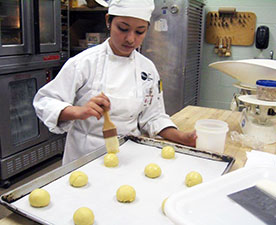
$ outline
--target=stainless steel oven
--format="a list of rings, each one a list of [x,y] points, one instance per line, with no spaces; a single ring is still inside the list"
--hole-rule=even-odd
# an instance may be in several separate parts
[[[61,27],[55,25],[60,23],[61,14],[60,13],[60,1],[56,0],[0,0],[1,35],[0,50],[0,55],[11,55],[28,54],[50,52],[57,52],[60,48],[60,32]]]
[[[55,155],[63,152],[64,142],[65,135],[55,135],[49,132],[42,122],[37,118],[32,104],[33,98],[37,90],[53,78],[66,59],[66,57],[61,50],[61,13],[60,0],[0,0],[0,106],[0,181],[0,186],[9,186],[12,177],[33,166]]]

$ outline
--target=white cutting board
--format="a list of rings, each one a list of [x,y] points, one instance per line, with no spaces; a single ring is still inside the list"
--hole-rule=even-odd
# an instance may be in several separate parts
[[[176,153],[176,158],[170,160],[161,158],[161,149],[136,143],[129,140],[121,146],[118,155],[120,163],[118,167],[114,168],[108,168],[103,165],[103,156],[89,163],[78,169],[84,172],[88,175],[89,182],[87,186],[80,188],[74,188],[69,185],[69,179],[70,173],[49,184],[44,187],[50,194],[51,198],[50,204],[44,208],[34,208],[29,205],[28,195],[11,204],[25,213],[50,224],[73,225],[73,213],[80,207],[88,207],[93,210],[95,217],[95,225],[135,225],[148,224],[169,225],[173,224],[162,212],[161,207],[163,200],[173,193],[182,190],[188,189],[185,185],[185,177],[188,172],[195,170],[202,174],[204,182],[209,181],[221,175],[227,166],[228,162],[220,162],[187,155],[186,154]],[[136,191],[136,200],[131,203],[119,203],[116,199],[116,192],[119,187],[125,183],[134,187]],[[150,163],[157,163],[161,168],[162,174],[159,178],[153,179],[145,177],[144,172],[144,167]]]

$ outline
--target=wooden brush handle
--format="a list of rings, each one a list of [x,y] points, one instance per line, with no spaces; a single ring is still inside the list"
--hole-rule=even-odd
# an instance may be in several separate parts
[[[104,118],[103,131],[112,129],[116,128],[115,124],[110,120],[109,112],[108,111],[104,111]]]

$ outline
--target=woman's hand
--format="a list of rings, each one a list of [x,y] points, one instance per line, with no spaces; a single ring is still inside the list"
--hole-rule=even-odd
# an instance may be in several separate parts
[[[197,138],[196,131],[191,131],[193,132],[182,132],[182,137],[181,139],[183,144],[188,146],[195,147],[196,145],[196,140]]]
[[[158,134],[165,139],[181,144],[188,146],[195,147],[196,143],[196,140],[197,136],[195,131],[189,132],[183,132],[172,127],[169,127],[164,129]]]
[[[80,119],[80,120],[84,120],[92,116],[96,117],[99,120],[102,116],[104,111],[106,110],[106,111],[110,110],[110,102],[107,96],[102,93],[101,94],[91,98],[85,105],[81,106],[69,106],[63,109],[60,114],[58,122],[63,121],[64,121]]]

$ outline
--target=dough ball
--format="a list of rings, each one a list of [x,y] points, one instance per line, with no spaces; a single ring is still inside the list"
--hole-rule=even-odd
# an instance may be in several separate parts
[[[165,209],[164,211],[165,204],[168,198],[165,198],[162,203],[162,211],[165,215]]]
[[[157,164],[151,163],[147,165],[144,170],[145,175],[150,178],[156,178],[160,176],[161,174],[161,169]]]
[[[175,157],[175,149],[171,146],[166,146],[162,148],[162,154],[161,154],[163,158],[167,159],[171,159]]]
[[[30,205],[34,207],[43,207],[47,206],[50,202],[50,195],[47,190],[41,189],[35,189],[30,193],[29,198]]]
[[[71,173],[69,180],[70,184],[75,187],[80,187],[85,186],[88,182],[88,176],[83,172],[79,171],[75,171]]]
[[[203,180],[201,174],[195,171],[193,171],[191,172],[186,175],[185,182],[185,184],[189,187],[191,187],[198,184],[202,183]]]
[[[120,186],[116,193],[117,199],[120,202],[133,202],[135,200],[136,196],[136,192],[134,188],[132,186],[128,185],[124,185]]]
[[[78,209],[74,212],[73,218],[75,225],[92,225],[94,222],[94,214],[92,210],[86,207],[82,207]]]
[[[119,162],[117,155],[113,153],[107,153],[104,157],[104,165],[107,167],[114,167],[118,166]]]

